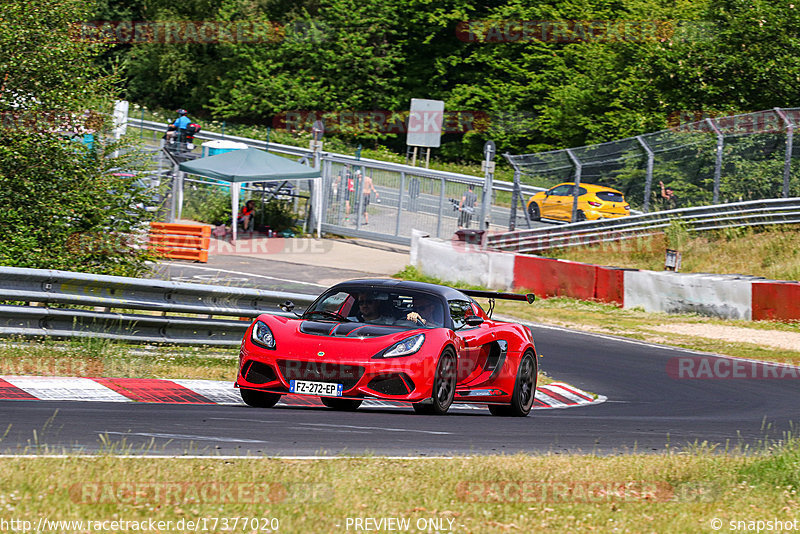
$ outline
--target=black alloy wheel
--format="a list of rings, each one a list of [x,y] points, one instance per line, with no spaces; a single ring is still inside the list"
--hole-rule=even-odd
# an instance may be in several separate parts
[[[453,349],[448,347],[440,357],[437,367],[433,385],[433,394],[430,403],[414,403],[413,407],[416,413],[427,415],[442,415],[446,414],[454,400],[456,385],[456,369],[457,361]]]
[[[538,367],[533,354],[529,351],[524,354],[519,365],[513,393],[510,405],[489,405],[489,409],[492,414],[497,416],[516,417],[525,417],[530,413],[535,398],[536,386],[538,375]]]

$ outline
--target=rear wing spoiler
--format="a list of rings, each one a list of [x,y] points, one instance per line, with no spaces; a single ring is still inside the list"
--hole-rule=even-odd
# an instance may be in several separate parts
[[[503,292],[499,292],[476,290],[461,290],[461,292],[468,296],[493,299],[499,299],[521,301],[525,301],[529,303],[533,303],[535,299],[535,295],[531,293],[525,294],[519,294]]]

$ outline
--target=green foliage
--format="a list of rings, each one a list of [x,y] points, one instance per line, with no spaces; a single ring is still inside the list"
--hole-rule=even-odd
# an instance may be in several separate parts
[[[273,199],[268,202],[258,205],[255,214],[255,218],[256,224],[267,226],[275,232],[283,232],[294,228],[296,219],[296,215],[293,211],[291,202],[277,199]]]
[[[83,1],[77,0],[43,0],[34,4],[20,0],[10,0],[4,3],[0,28],[0,108],[4,119],[0,125],[0,227],[4,232],[0,244],[0,264],[19,267],[60,269],[108,274],[133,275],[144,272],[147,255],[142,247],[136,247],[136,233],[146,219],[147,213],[135,205],[146,201],[145,192],[134,184],[135,177],[115,175],[115,171],[136,171],[140,163],[124,143],[107,143],[108,124],[101,112],[110,112],[109,88],[112,79],[103,76],[94,62],[102,47],[70,40],[69,25],[90,15]],[[86,132],[95,135],[92,148],[69,138],[81,139]]]
[[[687,224],[682,219],[674,218],[670,220],[670,225],[665,230],[666,239],[668,247],[675,250],[682,250],[686,244],[690,240],[690,236]]]
[[[182,217],[200,222],[216,225],[230,224],[231,218],[231,198],[229,185],[207,185],[203,186],[195,186],[184,191],[184,203]]]
[[[800,488],[800,440],[792,436],[783,446],[774,448],[765,458],[756,459],[744,466],[738,471],[748,484],[757,484],[772,488],[776,487],[796,490]]]
[[[485,140],[495,140],[499,152],[524,153],[607,141],[665,128],[671,120],[794,105],[800,62],[800,10],[793,5],[762,0],[709,0],[665,3],[648,0],[528,3],[513,0],[485,3],[472,0],[359,0],[262,0],[230,0],[189,2],[103,0],[98,12],[113,21],[125,17],[154,20],[271,21],[260,43],[237,42],[123,45],[113,50],[126,75],[128,97],[154,107],[188,107],[197,117],[284,127],[287,112],[406,111],[411,97],[444,99],[448,110],[473,112],[483,118],[468,132],[445,135],[437,155],[450,161],[478,160]],[[570,21],[640,22],[631,33],[555,39],[491,40],[505,21]],[[656,172],[685,202],[708,203],[709,180],[714,161],[689,148],[656,163]],[[726,173],[746,179],[723,184],[723,196],[733,199],[773,196],[779,163],[751,158],[726,148]],[[328,128],[325,142],[344,141],[350,146],[383,143],[401,152],[406,135],[364,129],[351,123]],[[608,179],[642,206],[642,157],[629,168],[608,173]],[[704,134],[703,148],[709,143],[713,155],[713,135]],[[305,132],[311,124],[295,124]]]

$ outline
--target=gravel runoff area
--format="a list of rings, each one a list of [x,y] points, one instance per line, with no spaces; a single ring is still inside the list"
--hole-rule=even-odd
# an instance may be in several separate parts
[[[800,333],[772,329],[768,330],[722,325],[686,323],[672,323],[658,326],[649,326],[648,328],[653,330],[667,333],[682,334],[741,343],[750,343],[788,350],[800,350]]]

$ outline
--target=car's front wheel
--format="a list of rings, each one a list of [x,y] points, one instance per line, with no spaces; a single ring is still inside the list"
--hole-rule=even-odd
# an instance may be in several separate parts
[[[347,399],[328,397],[320,397],[321,402],[327,407],[335,410],[344,411],[355,411],[362,404],[362,400],[358,399]]]
[[[535,358],[532,352],[528,351],[524,355],[519,365],[516,379],[511,401],[510,405],[489,405],[489,409],[492,415],[503,416],[526,417],[530,412],[535,398],[536,386],[538,375],[538,370]]]
[[[281,396],[280,394],[244,389],[240,389],[240,394],[244,402],[249,406],[261,408],[268,408],[272,407],[280,400]]]
[[[528,213],[530,221],[539,221],[541,218],[540,210],[538,204],[535,202],[531,202],[528,206]]]
[[[457,362],[455,354],[451,348],[447,348],[442,354],[438,362],[434,379],[432,396],[430,402],[426,403],[414,403],[413,407],[416,413],[427,415],[443,415],[447,413],[454,399],[456,384],[456,368]]]

